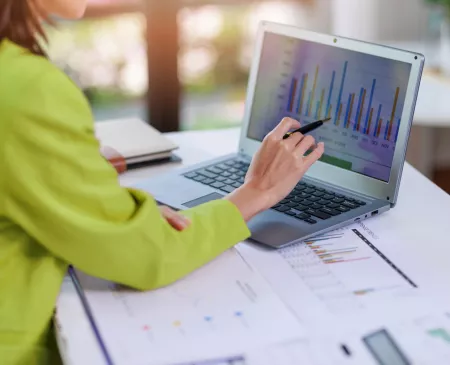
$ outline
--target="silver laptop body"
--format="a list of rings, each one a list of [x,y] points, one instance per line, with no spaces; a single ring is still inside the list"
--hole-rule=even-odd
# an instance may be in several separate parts
[[[144,183],[141,187],[151,193],[157,201],[178,209],[185,209],[222,197],[242,183],[247,167],[265,135],[286,115],[296,119],[303,124],[328,116],[332,118],[331,122],[312,133],[316,140],[325,142],[325,156],[311,168],[289,197],[279,205],[258,215],[248,223],[253,240],[272,247],[279,248],[336,228],[386,212],[396,204],[409,136],[424,63],[424,55],[336,36],[326,35],[269,22],[262,22],[257,37],[256,48],[249,79],[245,112],[238,152],[154,178]]]

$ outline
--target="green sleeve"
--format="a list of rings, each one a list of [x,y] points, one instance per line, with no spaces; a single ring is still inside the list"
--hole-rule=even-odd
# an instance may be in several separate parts
[[[19,109],[7,116],[11,121],[5,148],[6,171],[7,181],[5,205],[8,217],[55,256],[91,275],[145,290],[166,285],[195,270],[227,249],[249,236],[249,231],[240,213],[232,203],[224,200],[214,201],[185,212],[192,220],[192,225],[183,232],[175,231],[161,216],[154,200],[147,193],[120,187],[116,172],[99,154],[99,144],[94,135],[92,118],[86,100],[71,82],[56,69],[42,75],[22,97]]]

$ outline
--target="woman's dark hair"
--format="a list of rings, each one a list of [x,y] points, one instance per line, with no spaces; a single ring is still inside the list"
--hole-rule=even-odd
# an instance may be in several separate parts
[[[46,36],[41,24],[43,12],[39,10],[34,0],[0,0],[0,42],[7,39],[27,49],[34,54],[45,55],[40,42],[42,40],[46,40]]]

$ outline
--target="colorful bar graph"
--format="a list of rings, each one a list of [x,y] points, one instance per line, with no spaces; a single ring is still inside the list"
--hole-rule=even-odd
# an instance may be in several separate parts
[[[361,108],[361,104],[364,91],[364,88],[361,88],[360,90],[360,94],[359,96],[357,109],[355,117],[355,122],[353,128],[354,132],[355,131],[358,129],[359,132],[359,128],[358,121],[359,117]]]
[[[318,119],[320,117],[321,119],[322,113],[323,105],[325,94],[325,89],[322,89],[320,101],[319,111],[318,112],[318,117],[317,115]]]
[[[398,119],[397,130],[396,128],[395,143],[397,142],[400,126],[401,120],[402,119]]]
[[[343,90],[344,87],[347,70],[348,65],[348,61],[347,60],[344,64],[343,72],[342,77],[341,83],[340,87],[337,101],[337,105],[341,105],[341,102]],[[335,123],[336,124],[337,124],[339,119],[338,116],[338,108],[336,108]]]
[[[361,103],[358,117],[357,126],[357,130],[359,133],[361,126],[361,120],[364,108],[366,95],[366,89],[363,89],[363,91]]]
[[[380,136],[379,135],[379,125],[381,118],[380,120],[381,116],[382,106],[381,103],[378,108],[377,118],[376,121],[376,125],[375,127],[373,136],[376,137]]]
[[[396,89],[393,106],[390,120],[389,124],[389,128],[387,134],[387,138],[385,139],[390,140],[391,138],[392,131],[394,120],[395,120],[395,116],[398,100],[400,88],[398,86]]]
[[[299,101],[297,107],[297,114],[302,114],[303,108],[304,99],[305,95],[305,91],[307,87],[308,79],[308,74],[303,74],[301,84],[300,90]]]
[[[373,113],[374,109],[372,108],[371,107],[370,111],[368,123],[365,130],[365,134],[368,135],[369,135],[372,122]]]
[[[376,83],[376,79],[373,79],[371,91],[369,99],[369,103],[366,115],[365,125],[364,132],[365,134],[369,134],[370,126],[369,118],[373,111],[372,106],[373,99]]]
[[[339,107],[338,117],[337,117],[336,121],[335,125],[336,123],[336,126],[339,126],[342,112],[343,106],[342,102]]]
[[[376,136],[378,139],[381,131],[381,129],[383,120],[381,117],[378,121],[378,126],[376,132]]]
[[[291,85],[289,95],[288,105],[287,110],[290,112],[292,112],[294,103],[296,88],[297,88],[297,79],[295,78],[293,78],[291,82]]]
[[[350,122],[353,110],[353,107],[355,96],[354,92],[353,94],[350,94],[350,97],[349,104],[347,107],[346,120],[346,124],[345,128],[347,128],[348,129],[350,125]]]
[[[315,74],[312,91],[311,92],[311,96],[308,108],[308,115],[311,115],[311,111],[313,102],[315,97],[315,93],[317,85],[317,82],[319,70],[319,66],[317,64]]]
[[[334,86],[336,72],[334,70],[332,73],[332,77],[329,91],[328,96],[327,104],[327,108],[326,113],[327,117],[330,117],[331,115],[331,102],[332,94]]]
[[[308,97],[306,111],[305,116],[309,116],[310,114],[310,109],[309,105],[311,104],[311,92],[309,92]]]

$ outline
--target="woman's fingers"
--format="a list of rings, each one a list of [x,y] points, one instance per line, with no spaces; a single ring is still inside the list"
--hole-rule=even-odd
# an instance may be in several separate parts
[[[297,144],[296,151],[297,154],[303,156],[309,150],[314,148],[316,144],[314,137],[310,136],[312,135],[307,135]]]
[[[307,168],[310,168],[315,162],[321,158],[324,152],[324,143],[322,142],[320,142],[310,154],[304,158],[304,161]]]
[[[283,140],[282,143],[288,146],[290,150],[293,150],[304,137],[301,133],[295,133],[291,135],[290,135],[287,139]]]
[[[273,138],[277,140],[282,140],[284,135],[293,129],[297,129],[300,128],[300,123],[297,121],[291,118],[286,117],[281,121],[269,135]]]
[[[188,218],[166,206],[160,206],[159,208],[163,216],[172,227],[177,230],[181,231],[189,227],[190,223],[191,223],[189,219]]]

